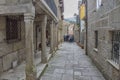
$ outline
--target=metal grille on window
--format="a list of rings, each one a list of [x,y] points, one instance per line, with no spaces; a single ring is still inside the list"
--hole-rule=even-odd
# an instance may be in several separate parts
[[[113,31],[112,36],[112,59],[115,63],[119,63],[119,59],[120,49],[120,31]]]
[[[21,34],[21,21],[20,17],[12,16],[8,16],[6,19],[6,38],[7,42],[16,41],[16,40],[20,40],[21,36],[20,38]]]

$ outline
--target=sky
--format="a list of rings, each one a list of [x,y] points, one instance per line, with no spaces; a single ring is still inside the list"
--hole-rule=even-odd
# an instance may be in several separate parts
[[[64,18],[70,18],[74,16],[74,13],[77,13],[78,15],[78,0],[64,0]]]

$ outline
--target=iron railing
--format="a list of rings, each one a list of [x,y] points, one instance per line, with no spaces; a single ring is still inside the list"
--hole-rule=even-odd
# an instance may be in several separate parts
[[[112,60],[117,63],[119,64],[119,60],[120,48],[120,31],[113,31],[112,34]]]
[[[45,1],[50,8],[57,17],[57,8],[55,3],[54,0],[45,0]]]

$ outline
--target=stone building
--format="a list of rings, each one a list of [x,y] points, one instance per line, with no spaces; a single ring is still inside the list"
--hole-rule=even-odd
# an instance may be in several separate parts
[[[84,11],[85,13],[84,8],[84,4],[83,6],[84,2],[83,4],[82,0],[79,0],[78,3],[78,10],[79,16],[79,20],[80,32],[79,30],[80,38],[79,43],[82,48],[84,48],[84,42],[85,38],[84,40],[85,35],[84,37],[85,33],[85,20],[84,19],[85,15]]]
[[[87,9],[88,13],[88,46],[87,44],[88,48],[87,51],[89,56],[91,57],[93,61],[97,66],[106,78],[108,80],[120,80],[120,0],[87,0],[88,1],[88,5]],[[87,1],[86,0],[82,0],[85,1]]]
[[[79,26],[75,24],[74,27],[74,33],[73,31],[74,35],[74,38],[75,42],[79,42],[80,40],[80,31]]]
[[[48,60],[48,56],[53,55],[53,52],[57,49],[58,45],[62,40],[62,23],[63,17],[64,5],[63,0],[0,0],[0,75],[1,75],[11,69],[13,69],[13,71],[16,67],[21,65],[23,61],[27,62],[24,64],[26,65],[23,70],[26,75],[26,80],[36,80],[36,76],[38,78],[40,74],[37,73],[37,65],[41,64],[39,63],[47,64]],[[10,80],[6,78],[8,77],[0,77],[0,80],[3,79],[5,79]],[[36,61],[37,59],[37,63]]]
[[[80,42],[80,16],[76,14],[74,15],[76,19],[76,22],[74,26],[74,38],[75,42]],[[79,1],[78,2],[79,4]]]
[[[64,25],[63,30],[63,34],[66,35],[68,34],[68,27],[69,27],[71,23],[64,20],[63,23],[63,27]]]

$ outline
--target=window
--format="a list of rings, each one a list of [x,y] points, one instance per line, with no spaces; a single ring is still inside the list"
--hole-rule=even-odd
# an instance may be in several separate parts
[[[115,63],[119,63],[119,59],[120,49],[120,30],[118,31],[113,31],[112,34],[112,58],[111,56],[112,59]]]
[[[7,42],[11,42],[20,40],[21,36],[21,22],[20,17],[10,16],[9,18],[7,15],[6,20],[6,38]]]
[[[98,31],[95,31],[95,48],[98,48]]]
[[[102,4],[102,0],[96,0],[96,8],[99,9]]]

